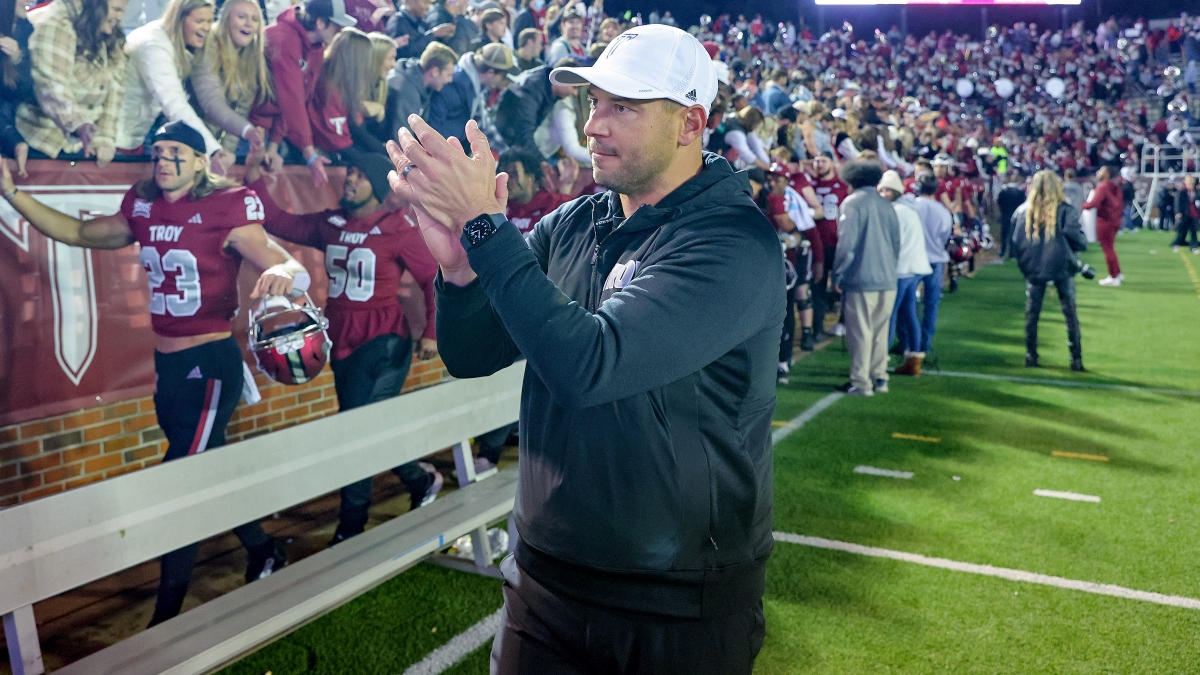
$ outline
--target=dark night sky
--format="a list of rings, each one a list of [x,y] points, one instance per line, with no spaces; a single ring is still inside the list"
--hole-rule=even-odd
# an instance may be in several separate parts
[[[815,34],[819,19],[818,9],[812,0],[605,0],[609,14],[622,14],[627,10],[642,11],[644,17],[652,7],[672,11],[683,27],[696,23],[700,14],[745,13],[749,19],[756,13],[762,13],[765,18],[781,21],[803,15]],[[1174,16],[1183,11],[1200,15],[1200,0],[1083,0],[1083,5],[1068,7],[1068,16],[1072,22],[1085,18],[1091,26],[1098,21],[1097,1],[1105,15],[1134,14],[1133,8],[1151,18]],[[907,10],[909,31],[922,34],[930,30],[951,28],[959,32],[979,33],[981,15],[978,7],[911,6]],[[896,6],[864,7],[824,6],[823,10],[826,26],[839,25],[848,19],[860,34],[878,27],[885,30],[893,24],[900,24],[901,9]],[[1010,24],[1020,20],[1035,21],[1040,25],[1057,27],[1061,23],[1062,7],[993,7],[988,10],[989,23]]]

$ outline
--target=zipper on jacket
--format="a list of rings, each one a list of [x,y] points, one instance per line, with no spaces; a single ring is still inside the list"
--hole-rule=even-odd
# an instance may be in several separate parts
[[[591,275],[589,285],[588,312],[595,312],[597,308],[596,305],[597,296],[596,292],[597,280],[597,268],[598,258],[601,247],[600,243],[597,243],[593,250],[590,263],[591,267]]]

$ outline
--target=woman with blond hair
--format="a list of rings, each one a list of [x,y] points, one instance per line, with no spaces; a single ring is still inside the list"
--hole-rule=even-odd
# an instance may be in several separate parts
[[[764,116],[761,110],[753,106],[747,106],[740,111],[725,118],[724,142],[737,153],[733,161],[735,167],[739,169],[751,166],[757,166],[765,170],[769,168],[771,161],[766,149],[760,137],[754,133],[764,121]]]
[[[362,152],[385,154],[384,141],[365,131],[362,127],[365,112],[374,112],[371,99],[376,90],[381,70],[373,70],[373,44],[368,35],[354,28],[345,28],[336,35],[326,51],[313,95],[308,102],[308,112],[312,127],[315,146],[328,155],[343,155],[342,159],[355,166],[354,155]]]
[[[274,98],[274,91],[264,54],[265,43],[262,11],[257,0],[227,0],[220,11],[216,27],[194,64],[191,77],[192,88],[203,114],[208,130],[217,138],[225,151],[234,155],[242,139],[249,142],[251,154],[256,153],[265,141],[265,132],[249,120],[251,109]],[[266,162],[269,168],[276,168],[283,162],[277,153],[269,153]]]
[[[121,106],[116,145],[121,154],[143,154],[149,151],[144,141],[161,113],[169,121],[181,120],[202,134],[214,173],[222,175],[233,162],[234,156],[224,150],[191,105],[184,85],[191,75],[195,54],[203,50],[214,20],[214,6],[212,0],[171,0],[161,19],[149,22],[128,34],[125,51],[129,61],[126,73],[124,98]]]
[[[1053,284],[1059,297],[1067,327],[1072,371],[1083,371],[1079,323],[1076,309],[1074,276],[1079,270],[1077,253],[1087,250],[1087,242],[1079,223],[1080,211],[1065,200],[1061,179],[1051,170],[1042,170],[1033,177],[1026,201],[1013,214],[1013,248],[1019,267],[1026,279],[1026,310],[1025,315],[1026,367],[1038,367],[1038,323],[1047,284]]]

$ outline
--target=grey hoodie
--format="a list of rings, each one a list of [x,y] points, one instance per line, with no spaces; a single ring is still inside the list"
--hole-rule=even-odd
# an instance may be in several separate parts
[[[643,206],[626,219],[615,193],[578,198],[543,218],[525,241],[510,222],[467,254],[480,279],[463,288],[438,283],[437,318],[440,354],[454,377],[478,377],[494,373],[523,356],[528,360],[521,403],[519,485],[514,515],[520,538],[515,559],[530,576],[555,591],[597,605],[685,617],[719,616],[747,609],[762,599],[766,560],[771,550],[772,478],[771,421],[775,404],[775,368],[785,304],[782,261],[775,232],[751,199],[748,180],[717,155],[705,154],[705,169],[654,206]]]
[[[895,290],[897,285],[897,267],[900,245],[899,222],[891,202],[880,195],[874,187],[864,187],[856,190],[842,202],[838,223],[838,241],[832,271],[833,283],[846,292],[866,292]]]
[[[411,114],[425,115],[431,98],[431,91],[425,86],[423,72],[418,58],[398,59],[386,78],[389,91],[386,115],[391,138],[395,139],[399,128],[409,128],[407,120]]]

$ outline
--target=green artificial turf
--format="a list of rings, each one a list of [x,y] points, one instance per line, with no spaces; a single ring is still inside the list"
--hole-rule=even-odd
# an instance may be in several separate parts
[[[1182,258],[1171,252],[1167,233],[1141,232],[1117,239],[1127,283],[1114,290],[1080,279],[1078,296],[1087,374],[1069,373],[1065,330],[1055,293],[1047,292],[1040,341],[1043,369],[1023,368],[1023,282],[1014,264],[985,266],[954,295],[944,296],[935,348],[922,378],[893,377],[890,394],[839,400],[775,447],[775,530],[1199,599],[1200,445],[1193,422],[1200,416],[1200,397],[937,376],[938,370],[1200,392],[1197,340],[1200,335],[1200,299]],[[765,602],[768,636],[755,673],[1200,673],[1200,612],[779,542],[769,567]],[[499,581],[420,565],[367,595],[266,647],[225,671],[231,674],[356,673],[395,675],[500,606]],[[840,339],[794,366],[790,385],[780,388],[775,426],[795,417],[847,379],[848,356]],[[446,673],[487,674],[490,643],[471,653]],[[1099,504],[1035,497],[1038,487],[1101,496]],[[910,481],[854,473],[859,464],[915,473]],[[1053,456],[1054,451],[1108,457],[1108,462]],[[1084,257],[1104,274],[1103,258],[1096,246]],[[940,440],[934,442],[893,438],[895,432]]]

